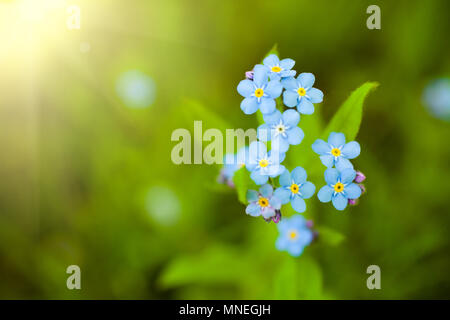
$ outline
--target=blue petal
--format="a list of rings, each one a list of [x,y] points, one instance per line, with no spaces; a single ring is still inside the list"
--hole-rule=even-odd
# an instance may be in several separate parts
[[[267,156],[267,146],[263,143],[258,141],[254,141],[250,144],[249,149],[249,159],[248,163],[245,164],[248,165],[253,165],[258,164],[258,160]]]
[[[279,151],[280,153],[284,153],[288,151],[289,147],[289,143],[288,139],[283,137],[280,134],[272,139],[272,143],[271,145],[273,150]]]
[[[312,148],[314,151],[316,153],[320,155],[328,154],[329,153],[331,149],[329,145],[324,140],[318,139],[313,143]]]
[[[298,94],[290,90],[286,90],[283,94],[283,102],[286,106],[290,107],[294,107],[297,106],[298,102]]]
[[[272,185],[268,184],[264,184],[264,185],[260,187],[259,192],[262,196],[266,198],[271,197],[273,192],[273,189]]]
[[[253,97],[246,98],[241,102],[240,106],[242,111],[246,114],[252,114],[256,112],[258,110],[259,106],[258,101],[257,103],[257,98],[252,96]]]
[[[274,178],[278,176],[283,173],[286,169],[285,168],[283,165],[271,165],[269,171],[269,176],[272,178]]]
[[[313,232],[310,230],[306,228],[302,228],[298,236],[297,242],[301,243],[304,246],[309,245],[313,239]]]
[[[287,248],[289,243],[289,239],[286,235],[282,234],[277,239],[275,243],[276,248],[280,251],[285,251]],[[280,226],[283,221],[282,220],[279,224],[278,222],[278,226]]]
[[[307,91],[307,95],[309,96],[312,103],[321,103],[323,100],[323,92],[320,90],[316,88],[312,88]]]
[[[309,115],[314,113],[314,107],[312,103],[307,98],[303,97],[302,97],[299,104],[298,103],[297,109],[300,113]]]
[[[329,168],[333,167],[334,163],[334,156],[330,155],[324,155],[320,156],[320,158],[321,162],[328,168]]]
[[[261,185],[267,182],[268,180],[268,176],[264,175],[266,176],[261,175],[258,171],[253,171],[250,176],[253,181],[258,185]]]
[[[263,114],[269,114],[274,112],[276,108],[276,104],[274,99],[265,97],[263,97],[261,98],[260,109]]]
[[[268,74],[269,70],[268,68],[262,65],[256,65],[254,68],[254,74],[253,81],[256,85],[259,89],[260,88],[266,83],[267,83],[268,78]]]
[[[250,203],[246,208],[246,213],[249,215],[256,217],[261,215],[260,209],[261,210],[260,206],[259,205],[255,203]]]
[[[306,204],[304,200],[300,196],[296,196],[292,199],[291,204],[293,208],[296,212],[303,213],[306,209]]]
[[[346,169],[353,169],[353,166],[351,162],[347,159],[341,156],[339,157],[338,157],[335,164],[336,168],[340,171],[342,171]]]
[[[324,203],[331,201],[332,196],[334,192],[334,191],[332,188],[327,185],[324,185],[319,191],[317,195],[319,200]]]
[[[253,82],[247,79],[240,81],[240,82],[237,87],[237,89],[238,93],[244,97],[248,97],[252,94],[254,93],[255,89]]]
[[[342,155],[344,156],[348,159],[352,159],[357,157],[358,156],[359,156],[361,150],[360,147],[359,143],[355,141],[353,141],[344,145],[344,146],[341,151],[342,151]]]
[[[273,113],[267,114],[263,114],[263,118],[266,123],[270,125],[273,125],[278,124],[282,116],[281,112],[279,110],[275,110]]]
[[[356,175],[356,171],[352,169],[348,168],[343,170],[340,172],[340,181],[344,184],[348,184],[352,182],[355,179]]]
[[[348,199],[341,194],[343,193],[339,193],[335,195],[337,196],[332,197],[332,202],[334,206],[336,209],[341,211],[345,209],[346,208],[348,203]]]
[[[297,79],[300,83],[303,88],[308,89],[312,87],[315,81],[315,78],[313,74],[311,73],[301,73],[298,77]]]
[[[339,172],[337,169],[333,168],[330,168],[326,170],[324,174],[325,181],[329,184],[333,185],[337,183],[340,176]]]
[[[305,183],[307,178],[307,174],[304,168],[300,167],[296,167],[296,168],[292,170],[291,175],[292,180],[297,184],[301,184]]]
[[[280,175],[279,182],[281,186],[290,186],[292,181],[291,178],[291,176],[288,170],[285,170],[281,176]]]
[[[352,183],[344,187],[344,191],[347,198],[352,199],[356,199],[360,197],[362,192],[360,187],[356,184]]]
[[[282,204],[287,204],[290,200],[291,191],[287,189],[284,187],[279,187],[281,188],[277,188],[274,193],[274,196],[279,199]],[[287,171],[288,170],[284,171],[287,172]]]
[[[294,228],[298,230],[302,229],[306,227],[306,220],[302,215],[296,214],[291,217],[291,218],[285,220],[283,220],[288,222],[290,226],[289,225],[289,229],[290,229]]]
[[[258,192],[254,190],[248,190],[246,194],[246,197],[247,201],[252,202],[257,201],[258,199]]]
[[[237,164],[236,157],[236,155],[234,154],[226,154],[224,157],[224,164],[227,165],[233,165]]]
[[[333,147],[335,148],[339,148],[345,144],[345,135],[342,133],[331,132],[328,139],[328,143]]]
[[[304,246],[299,243],[296,242],[295,244],[289,243],[288,249],[287,250],[290,255],[294,257],[298,257],[303,253],[304,247]]]
[[[286,90],[291,90],[295,91],[297,90],[299,86],[298,82],[295,78],[291,77],[289,78],[283,79],[281,82],[283,86]]]
[[[297,145],[300,144],[304,137],[304,133],[302,129],[298,127],[294,127],[294,128],[287,130],[288,140],[289,144],[293,145]]]
[[[282,60],[281,60],[279,64],[282,69],[286,70],[290,70],[295,65],[295,61],[291,59],[287,58]]]
[[[277,209],[275,210],[279,210],[281,207],[282,203],[280,199],[276,196],[272,196],[270,200],[269,201],[270,204],[272,208]]]
[[[291,228],[291,226],[289,222],[291,220],[288,218],[284,219],[283,219],[277,224],[277,228],[281,235],[287,235],[287,233]]]
[[[296,73],[296,71],[294,70],[285,70],[281,72],[281,75],[282,79],[287,78],[294,77]]]
[[[300,192],[303,199],[306,199],[311,198],[315,191],[315,186],[313,183],[309,182],[306,182],[300,186],[299,191]]]
[[[278,65],[280,62],[279,58],[274,54],[270,54],[270,55],[266,57],[263,61],[263,64],[269,67],[272,67]]]
[[[284,112],[282,116],[284,124],[289,126],[290,127],[296,127],[298,124],[300,120],[300,115],[297,111],[290,109]]]
[[[283,87],[280,82],[279,80],[271,80],[268,84],[264,91],[266,93],[272,98],[274,99],[278,98],[281,94]]]
[[[277,150],[273,148],[273,143],[272,145],[272,149],[268,154],[269,161],[273,164],[280,163],[284,161],[286,154]]]
[[[271,217],[275,216],[275,210],[271,207],[266,207],[261,210],[261,212],[262,216],[267,219]]]
[[[260,141],[270,141],[271,139],[271,128],[266,124],[261,124],[257,129],[257,136]]]

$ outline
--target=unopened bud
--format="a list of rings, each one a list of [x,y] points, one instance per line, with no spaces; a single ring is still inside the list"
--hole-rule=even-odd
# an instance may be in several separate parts
[[[364,185],[362,184],[357,185],[361,188],[361,189],[363,195],[366,191],[366,189]]]
[[[356,176],[354,180],[357,183],[362,183],[366,178],[366,177],[362,172],[358,171],[356,171]]]
[[[253,80],[254,75],[254,71],[248,71],[246,72],[245,73],[245,77],[250,80]]]
[[[358,204],[358,200],[356,199],[348,199],[348,204],[352,206],[354,206]]]
[[[313,228],[314,224],[312,220],[308,220],[306,221],[306,225],[309,229]]]

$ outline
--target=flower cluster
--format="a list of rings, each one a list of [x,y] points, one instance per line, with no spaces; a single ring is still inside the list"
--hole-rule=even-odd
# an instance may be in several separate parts
[[[247,71],[244,79],[237,85],[237,91],[243,98],[240,105],[242,111],[246,114],[253,114],[260,110],[264,123],[257,128],[257,140],[250,143],[249,147],[242,148],[238,153],[225,156],[225,164],[221,171],[220,181],[234,187],[232,178],[235,172],[244,166],[250,173],[250,177],[260,190],[247,190],[246,197],[248,204],[245,211],[248,215],[255,217],[261,216],[267,222],[273,221],[277,224],[280,235],[276,242],[277,250],[286,251],[293,256],[298,257],[316,236],[312,229],[312,222],[305,220],[303,216],[296,214],[289,218],[282,219],[281,212],[282,206],[289,204],[296,213],[304,213],[307,207],[305,199],[309,199],[315,194],[316,186],[308,180],[306,169],[297,167],[290,171],[282,164],[290,147],[301,144],[305,134],[299,126],[301,115],[310,115],[314,113],[314,104],[322,102],[323,98],[322,91],[314,87],[315,77],[310,73],[301,73],[296,77],[296,71],[292,69],[296,62],[291,59],[280,60],[275,54],[271,54],[264,59],[262,64],[255,65],[252,71]],[[348,204],[355,205],[365,187],[361,183],[365,178],[363,174],[354,170],[350,160],[356,158],[360,153],[360,145],[354,141],[346,143],[344,134],[331,132],[327,142],[317,139],[311,147],[320,157],[321,162],[327,167],[325,174],[326,185],[319,190],[318,197],[321,202],[331,202],[339,210],[343,210]]]
[[[327,184],[320,189],[318,193],[318,197],[320,201],[325,203],[331,201],[334,207],[338,210],[344,210],[348,204],[355,205],[357,200],[361,195],[364,187],[355,183],[355,180],[361,182],[366,178],[361,172],[357,178],[357,173],[353,168],[353,166],[349,159],[355,159],[360,153],[360,146],[358,142],[354,141],[346,143],[346,139],[344,133],[339,133],[331,132],[327,142],[318,138],[313,144],[312,148],[320,157],[321,162],[328,168],[324,173],[324,177]]]

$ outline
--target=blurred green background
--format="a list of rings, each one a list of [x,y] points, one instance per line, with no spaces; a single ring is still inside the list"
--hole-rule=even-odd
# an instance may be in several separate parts
[[[431,116],[421,101],[423,90],[430,80],[450,74],[448,1],[206,1],[121,1],[117,0],[63,1],[47,9],[48,0],[34,1],[27,12],[43,14],[21,23],[15,14],[19,1],[0,1],[1,27],[0,71],[0,299],[66,299],[214,299],[349,299],[450,298],[449,258],[450,123]],[[175,128],[193,128],[193,120],[204,120],[207,127],[223,120],[233,128],[256,128],[256,117],[242,114],[236,85],[261,58],[277,42],[281,58],[293,58],[297,72],[313,72],[325,97],[314,116],[326,123],[353,89],[367,81],[378,81],[381,86],[368,97],[358,138],[363,150],[354,164],[367,175],[367,191],[359,205],[340,212],[314,198],[308,201],[307,218],[346,237],[339,244],[317,240],[297,259],[275,249],[277,225],[247,216],[235,193],[215,186],[219,166],[172,164],[170,135]],[[131,69],[147,75],[149,107],[135,107],[121,97],[117,88]],[[381,7],[381,30],[366,29],[366,8],[372,3]],[[66,289],[66,267],[73,264],[81,266],[81,290]],[[381,290],[366,289],[366,268],[373,263],[381,267]],[[81,9],[81,29],[67,30],[67,4],[77,4]]]

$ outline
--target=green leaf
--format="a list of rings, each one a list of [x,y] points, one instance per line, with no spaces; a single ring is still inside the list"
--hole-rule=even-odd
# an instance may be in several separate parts
[[[238,197],[239,201],[244,204],[247,204],[246,196],[247,192],[249,189],[253,189],[257,190],[256,185],[250,177],[250,173],[248,171],[245,167],[242,167],[234,173],[233,179]]]
[[[316,262],[311,258],[306,256],[302,256],[298,258],[287,257],[281,264],[274,279],[274,289],[275,299],[285,299],[289,300],[298,299],[320,299],[322,294],[322,274]]]
[[[262,62],[265,58],[271,54],[275,54],[275,55],[279,56],[278,47],[277,48],[277,44],[276,42],[270,50],[269,50],[261,61],[262,64]]]
[[[233,127],[221,116],[217,114],[209,108],[207,108],[201,103],[197,101],[189,99],[184,99],[181,109],[185,120],[191,123],[196,120],[203,121],[202,128],[203,126],[203,130],[210,128],[216,128],[224,132],[228,129]]]
[[[318,240],[325,243],[326,244],[332,246],[336,246],[340,244],[341,242],[345,240],[345,235],[342,234],[330,228],[322,226],[323,227],[317,227],[316,229],[318,232]]]
[[[217,284],[232,284],[241,281],[244,273],[242,271],[248,269],[249,262],[242,258],[241,254],[232,248],[223,246],[213,245],[206,250],[198,254],[186,255],[179,257],[171,262],[165,269],[159,280],[159,284],[165,288],[169,288],[186,285],[198,285],[202,284],[206,285]]]
[[[327,139],[331,132],[341,132],[345,134],[347,142],[355,139],[361,123],[363,111],[363,104],[366,97],[370,91],[376,88],[379,84],[376,82],[367,82],[351,93],[350,97],[344,102],[329,123],[322,135],[322,139]]]

